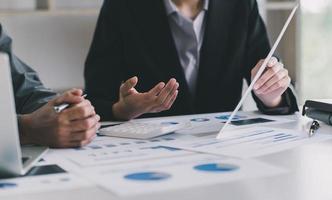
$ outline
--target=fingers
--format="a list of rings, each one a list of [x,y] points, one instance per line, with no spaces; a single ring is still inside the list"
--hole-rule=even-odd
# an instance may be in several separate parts
[[[75,147],[85,145],[91,142],[96,135],[96,133],[100,126],[99,122],[100,120],[100,116],[96,114],[95,109],[88,100],[83,100],[83,101],[72,105],[72,106],[58,114],[56,116],[52,121],[53,125],[49,127],[51,134],[49,142],[49,146],[59,148],[64,148]],[[67,95],[82,95],[82,92],[77,91],[76,93],[67,92],[66,96]]]
[[[76,104],[82,102],[84,99],[84,97],[82,97],[83,91],[79,89],[73,89],[71,90],[66,92],[60,96],[55,99],[54,100],[54,105],[59,105],[65,103],[72,104]]]
[[[61,133],[59,132],[58,134],[60,137],[55,143],[50,145],[51,147],[60,148],[66,148],[81,147],[86,145],[93,141],[96,137],[97,136],[96,134],[101,125],[99,122],[92,127],[83,131],[75,132],[66,131],[65,133]]]
[[[265,94],[270,87],[281,81],[285,78],[287,77],[288,79],[288,70],[284,69],[281,70],[271,78],[261,87],[258,90],[254,91],[258,94]],[[284,85],[279,85],[282,86]],[[288,85],[287,86],[288,88]]]
[[[158,84],[152,89],[148,92],[151,96],[157,96],[162,90],[165,86],[165,83],[163,82],[161,82]]]
[[[166,85],[162,90],[159,95],[157,99],[156,100],[157,104],[162,105],[166,101],[168,96],[173,96],[174,93],[177,89],[178,87],[178,83],[177,82],[173,77]],[[174,89],[176,86],[177,88],[174,91]]]
[[[280,80],[276,82],[268,88],[260,93],[263,94],[268,94],[275,91],[280,90],[281,95],[289,86],[291,82],[291,80],[289,76],[286,76]]]
[[[179,84],[174,78],[169,80],[167,84],[160,82],[149,91],[144,93],[140,93],[136,91],[135,93],[127,93],[127,96],[121,96],[120,101],[113,105],[113,113],[118,119],[122,119],[128,120],[139,116],[146,113],[159,112],[170,108],[175,100],[178,92],[177,91],[179,87]],[[124,88],[127,86],[123,85],[122,90],[128,89],[130,87]]]
[[[173,104],[176,98],[177,98],[179,85],[180,84],[176,83],[172,90],[167,97],[163,103],[161,107],[164,109],[162,110],[169,110]]]
[[[172,95],[168,102],[165,103],[165,106],[166,110],[169,110],[172,106],[177,98],[178,94],[178,93],[177,89],[174,94],[173,93],[173,97]]]
[[[121,95],[126,96],[130,94],[130,90],[134,88],[137,84],[138,83],[138,79],[137,77],[133,77],[129,79],[124,83],[120,86],[120,91]]]
[[[179,83],[176,82],[171,90],[167,91],[167,96],[164,100],[163,98],[165,97],[160,98],[159,96],[155,101],[154,106],[150,108],[150,113],[157,113],[162,111],[169,110],[173,104],[176,99],[178,95],[178,93]],[[164,90],[167,86],[163,89],[163,92],[166,91]],[[160,96],[162,94],[161,92]]]
[[[95,115],[88,118],[81,120],[71,121],[70,125],[70,131],[73,132],[79,132],[83,131],[88,130],[94,127],[98,124],[100,120],[100,116],[99,115]]]
[[[74,133],[73,134],[74,136],[75,134],[78,139],[79,140],[72,140],[69,145],[71,145],[73,147],[81,147],[87,145],[93,141],[97,136],[96,132],[97,133],[101,126],[101,125],[99,122],[97,125],[90,129],[85,131]]]
[[[260,89],[272,78],[276,76],[280,71],[284,69],[284,65],[281,63],[277,62],[274,66],[267,68],[266,72],[261,76],[254,86],[254,90],[256,90],[256,91]]]
[[[98,129],[100,125],[98,125],[98,123],[96,124],[92,127],[89,129],[83,130],[85,131],[76,132],[72,132],[71,135],[71,142],[78,142],[90,140],[95,137]]]
[[[252,78],[254,78],[259,70],[263,64],[265,60],[263,59],[261,59],[252,70],[251,73]],[[273,56],[267,64],[267,67],[272,67],[278,63],[278,59],[274,57]]]
[[[85,119],[96,114],[95,111],[94,107],[91,105],[90,101],[86,100],[84,100],[84,101],[69,108],[60,113],[61,116],[60,117],[65,119],[69,121]]]
[[[251,75],[252,79],[255,77],[260,68],[264,62],[263,58],[262,60],[259,61],[253,69],[252,68]]]
[[[80,141],[81,140],[75,141],[69,141],[65,143],[62,143],[58,145],[54,145],[53,148],[73,148],[82,147],[87,145],[91,143],[96,137],[96,135],[94,136],[89,139]]]
[[[267,67],[273,67],[278,63],[278,59],[276,57],[272,57],[269,62],[268,61]]]

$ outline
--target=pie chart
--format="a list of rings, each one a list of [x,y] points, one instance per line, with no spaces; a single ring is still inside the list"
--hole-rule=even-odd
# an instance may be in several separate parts
[[[217,116],[216,119],[224,120],[227,121],[230,117],[230,115],[219,115],[221,116]],[[233,118],[233,120],[239,120],[245,118],[245,117],[237,115],[236,114]]]
[[[195,166],[194,169],[198,171],[211,172],[215,173],[230,172],[238,170],[240,168],[237,166],[232,164],[222,163],[211,163],[209,164],[204,164]]]
[[[0,189],[4,189],[13,188],[17,187],[17,184],[13,183],[0,183]]]
[[[195,122],[203,122],[210,121],[210,119],[206,118],[193,118],[195,119],[191,119],[190,121]]]
[[[128,180],[139,181],[160,181],[165,180],[171,177],[171,175],[167,173],[155,172],[141,172],[137,173],[134,173],[126,175],[124,178]]]
[[[168,125],[176,125],[180,123],[177,122],[163,122],[160,124],[165,125],[167,126]]]

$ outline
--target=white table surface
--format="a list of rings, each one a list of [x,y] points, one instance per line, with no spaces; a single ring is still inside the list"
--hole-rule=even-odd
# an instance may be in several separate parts
[[[332,139],[330,141],[312,144],[258,158],[260,160],[286,169],[290,172],[278,176],[265,178],[253,179],[213,185],[204,187],[198,187],[182,190],[159,193],[141,196],[137,196],[128,198],[121,198],[97,186],[88,188],[64,191],[24,195],[20,195],[4,198],[7,200],[75,200],[101,200],[122,199],[145,200],[170,200],[174,199],[189,200],[218,200],[222,199],[229,200],[305,200],[319,200],[332,199]],[[328,133],[332,134],[332,127],[323,124],[318,133]],[[287,124],[288,128],[294,127],[298,127],[300,122],[296,122]]]

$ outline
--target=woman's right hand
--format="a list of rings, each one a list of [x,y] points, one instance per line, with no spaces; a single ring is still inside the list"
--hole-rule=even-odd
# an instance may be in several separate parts
[[[144,114],[149,113],[156,113],[168,110],[171,108],[177,97],[178,93],[179,84],[174,78],[170,79],[167,84],[161,82],[154,87],[150,91],[142,93],[138,92],[135,88],[138,82],[138,77],[133,77],[128,80],[120,86],[119,101],[113,105],[113,113],[114,117],[118,120],[130,120],[138,117]]]

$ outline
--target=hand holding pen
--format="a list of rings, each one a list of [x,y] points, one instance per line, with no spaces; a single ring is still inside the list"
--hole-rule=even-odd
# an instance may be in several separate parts
[[[56,113],[60,113],[61,112],[70,106],[70,104],[66,103],[56,106],[54,106],[54,110]],[[87,94],[82,95],[83,98],[86,98],[87,96]]]
[[[39,144],[59,148],[66,148],[83,146],[91,142],[96,137],[96,133],[100,126],[99,122],[100,118],[96,113],[94,108],[91,104],[90,101],[85,99],[82,90],[75,89],[68,91],[50,101],[40,109],[30,114],[20,116],[20,128],[21,136],[25,138],[25,144]]]

